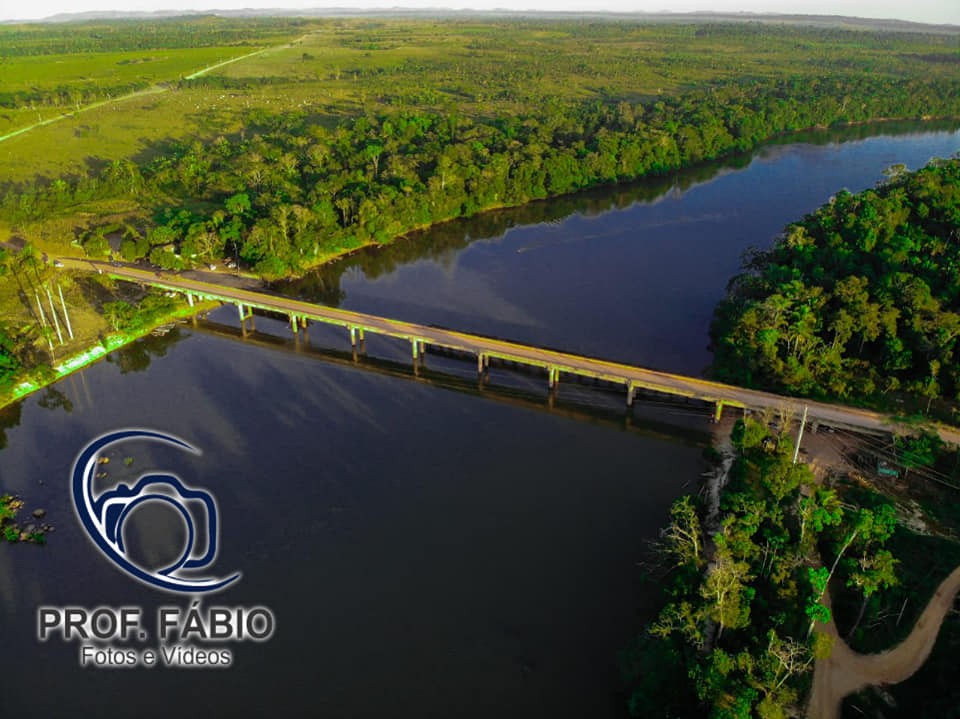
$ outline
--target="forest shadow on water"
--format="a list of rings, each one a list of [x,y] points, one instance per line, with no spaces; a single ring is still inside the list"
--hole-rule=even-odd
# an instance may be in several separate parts
[[[788,223],[812,211],[844,187],[855,191],[884,180],[883,170],[899,161],[916,168],[935,156],[949,156],[960,150],[955,123],[913,123],[860,126],[785,136],[751,154],[628,185],[598,189],[444,223],[384,245],[361,250],[315,270],[299,280],[276,282],[272,288],[283,294],[383,316],[491,336],[685,374],[702,375],[711,361],[708,331],[714,309],[732,278],[741,271],[741,257],[752,248],[767,248]]]

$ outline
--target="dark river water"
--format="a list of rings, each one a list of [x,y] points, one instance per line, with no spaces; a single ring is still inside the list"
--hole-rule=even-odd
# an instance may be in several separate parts
[[[430,355],[416,377],[409,367],[409,346],[369,337],[366,360],[354,363],[344,334],[311,328],[309,344],[293,342],[283,321],[259,317],[253,338],[239,338],[235,310],[223,308],[201,322],[138,343],[0,414],[6,446],[0,452],[0,488],[26,499],[25,513],[43,506],[56,530],[45,547],[0,544],[0,711],[5,716],[80,717],[622,717],[624,702],[617,669],[618,652],[649,618],[657,588],[641,580],[645,547],[665,523],[672,499],[696,488],[709,431],[708,408],[646,401],[627,417],[621,395],[599,388],[565,385],[548,400],[545,379],[497,368],[481,387],[469,362]],[[899,161],[913,167],[960,150],[960,132],[926,128],[921,133],[809,138],[810,142],[776,145],[722,167],[699,168],[661,181],[556,200],[445,225],[384,249],[357,254],[282,290],[355,309],[696,374],[708,364],[707,335],[710,314],[746,247],[767,245],[786,223],[810,211],[843,186],[856,191],[879,181],[883,169]],[[177,434],[203,451],[202,457],[135,442],[111,451],[103,487],[163,468],[217,497],[220,549],[212,573],[243,577],[202,606],[270,607],[277,629],[266,643],[228,642],[233,665],[226,669],[80,667],[81,642],[36,639],[38,606],[143,607],[148,638],[136,650],[157,646],[152,616],[159,605],[188,607],[190,600],[138,584],[97,552],[76,518],[69,495],[69,467],[84,444],[108,430],[140,426]],[[136,510],[124,534],[131,555],[158,565],[180,553],[184,532],[172,511]]]

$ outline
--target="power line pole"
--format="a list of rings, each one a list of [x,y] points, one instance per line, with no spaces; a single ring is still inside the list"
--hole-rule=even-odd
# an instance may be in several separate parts
[[[64,343],[63,336],[58,317],[50,290],[48,285],[44,284],[44,288],[48,297],[51,313],[58,338],[61,345]]]
[[[795,448],[793,459],[793,464],[796,464],[798,460],[798,456],[805,425],[807,419],[808,407],[805,406]]]
[[[57,286],[65,318],[67,329],[71,340],[73,340],[74,336],[66,305],[65,304],[64,297],[62,292],[62,288],[57,282]]]

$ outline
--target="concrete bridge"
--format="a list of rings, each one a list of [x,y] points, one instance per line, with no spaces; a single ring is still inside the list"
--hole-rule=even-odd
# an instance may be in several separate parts
[[[396,338],[409,344],[412,364],[418,366],[429,348],[475,359],[478,374],[485,374],[492,361],[512,363],[541,371],[546,377],[548,390],[555,391],[565,378],[581,377],[621,386],[627,406],[631,406],[639,390],[700,400],[713,405],[715,418],[719,419],[724,407],[759,410],[769,409],[798,415],[805,409],[809,422],[870,432],[890,432],[910,429],[887,415],[872,411],[747,389],[693,377],[680,375],[493,338],[339,309],[253,290],[233,287],[171,273],[153,272],[135,267],[63,258],[63,265],[72,269],[94,270],[114,277],[183,294],[191,304],[197,299],[218,301],[236,306],[242,330],[253,324],[253,309],[285,315],[295,336],[305,332],[311,322],[341,327],[354,350],[363,352],[366,335],[373,334]],[[938,430],[944,441],[960,445],[960,431],[941,426]]]
[[[645,402],[639,397],[632,411],[624,412],[611,403],[587,401],[587,397],[595,388],[583,386],[578,393],[537,392],[534,388],[507,383],[493,381],[489,373],[481,377],[473,377],[454,370],[457,361],[432,363],[415,368],[401,359],[361,355],[345,346],[338,349],[312,342],[305,342],[260,329],[246,330],[209,319],[194,318],[191,332],[309,359],[343,368],[356,369],[397,380],[425,385],[433,388],[481,398],[509,406],[602,426],[662,441],[679,442],[691,447],[702,447],[710,435],[702,423],[703,406],[698,403],[676,403],[665,413],[662,401]]]

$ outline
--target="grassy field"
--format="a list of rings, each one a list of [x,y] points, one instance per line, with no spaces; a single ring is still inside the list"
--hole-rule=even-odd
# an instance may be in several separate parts
[[[198,18],[185,21],[130,22],[0,26],[0,140],[4,152],[0,156],[0,180],[17,182],[38,174],[49,177],[81,168],[86,158],[127,157],[144,147],[135,141],[141,138],[147,142],[156,137],[177,138],[185,105],[175,100],[153,117],[150,98],[176,87],[183,79],[297,38],[303,22],[290,20],[257,20],[231,21],[214,18]],[[184,128],[193,133],[204,131],[205,122],[197,121]]]
[[[200,67],[213,64],[248,53],[250,48],[238,47],[205,47],[129,52],[114,52],[83,55],[51,55],[7,58],[2,64],[3,74],[0,78],[0,91],[17,92],[45,86],[81,88],[87,85],[94,90],[106,85],[139,82],[154,83],[179,79]]]
[[[645,102],[734,77],[820,76],[828,72],[856,78],[865,75],[895,78],[956,76],[960,43],[956,36],[889,34],[747,24],[668,25],[619,22],[526,20],[498,21],[315,19],[281,31],[268,25],[251,26],[243,45],[210,45],[208,36],[201,46],[7,57],[0,66],[0,91],[54,89],[65,83],[77,90],[92,83],[172,83],[170,91],[111,102],[0,142],[0,185],[77,172],[121,157],[149,158],[171,141],[203,140],[240,132],[247,113],[258,108],[268,112],[302,111],[328,127],[350,117],[392,109],[430,110],[476,116],[522,114],[531,107],[582,100]],[[70,98],[54,103],[0,109],[0,135],[69,110]],[[249,53],[259,47],[270,50],[219,68],[190,82],[178,79],[220,60]],[[184,23],[199,39],[216,28],[197,21],[197,27]]]
[[[0,136],[39,122],[62,115],[80,112],[96,103],[115,99],[138,89],[155,88],[158,84],[176,82],[199,68],[210,66],[249,54],[249,48],[215,47],[164,51],[112,53],[78,57],[70,55],[12,58],[0,65],[4,73],[0,79],[0,92],[28,92],[37,87],[50,86],[62,89],[53,100],[32,101],[26,106],[0,108]]]

